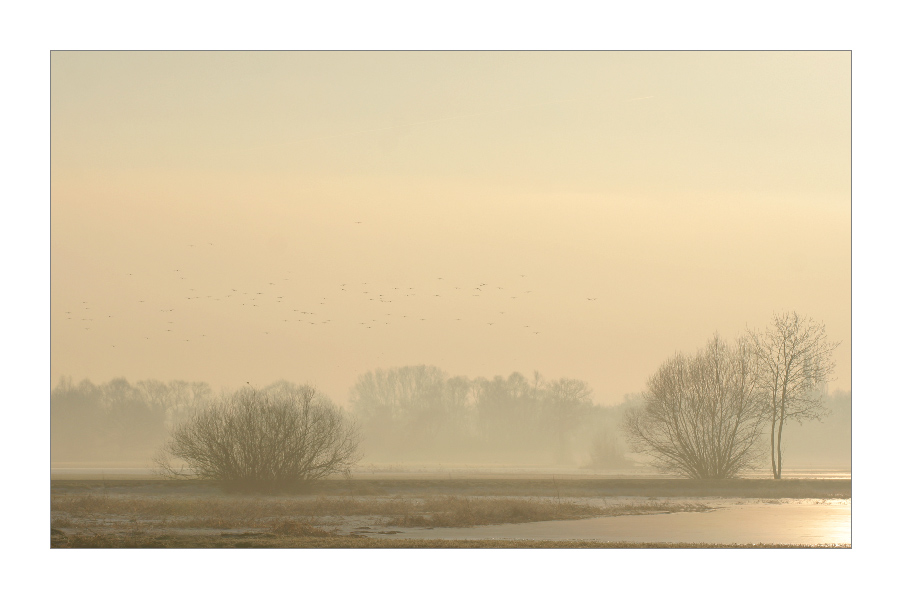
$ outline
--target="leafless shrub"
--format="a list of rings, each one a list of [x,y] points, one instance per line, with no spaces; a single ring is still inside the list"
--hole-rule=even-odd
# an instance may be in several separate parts
[[[703,350],[690,357],[678,354],[663,364],[649,380],[643,406],[627,411],[623,427],[633,450],[648,454],[659,469],[699,479],[718,479],[735,477],[741,470],[754,466],[762,455],[759,439],[763,421],[760,397],[755,385],[756,378],[754,353],[744,339],[731,346],[715,335]]]
[[[262,391],[245,388],[219,403],[211,404],[177,427],[155,459],[159,473],[171,478],[184,477],[219,481],[230,489],[268,491],[297,488],[337,472],[346,471],[359,460],[358,451],[359,437],[356,425],[348,421],[343,412],[326,400],[319,397],[312,387],[283,385]],[[185,466],[175,467],[175,461],[181,461]]]

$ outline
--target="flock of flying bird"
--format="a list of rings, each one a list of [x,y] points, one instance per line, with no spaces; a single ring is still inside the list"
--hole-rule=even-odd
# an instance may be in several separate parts
[[[279,327],[286,327],[290,323],[301,323],[308,326],[336,324],[331,315],[343,322],[367,329],[400,322],[423,322],[431,319],[445,320],[444,316],[435,319],[436,314],[460,307],[465,298],[491,297],[494,301],[478,311],[483,317],[484,326],[492,327],[504,320],[509,324],[513,315],[510,310],[498,310],[498,300],[509,302],[530,298],[533,291],[519,284],[514,292],[508,287],[480,282],[452,284],[443,277],[438,277],[428,285],[419,287],[394,285],[382,287],[367,282],[351,285],[341,282],[335,290],[336,297],[321,296],[300,301],[292,288],[292,279],[284,276],[280,282],[270,281],[260,289],[229,287],[214,295],[186,285],[192,284],[185,267],[171,270],[175,281],[190,281],[182,285],[183,295],[155,308],[148,306],[143,318],[159,332],[175,340],[186,335],[179,335],[179,313],[189,306],[185,303],[220,302],[215,308],[205,307],[207,312],[224,314],[229,319],[228,311],[236,309],[252,310],[264,306],[258,319],[270,321],[271,327],[262,327],[261,333],[268,335]],[[85,331],[92,331],[102,320],[118,326],[116,314],[98,314],[98,308],[82,300],[79,309],[65,311],[65,319],[80,322]],[[443,305],[429,304],[427,313],[421,312],[426,298],[434,302],[451,299]],[[450,315],[446,318],[456,323],[466,320],[473,322],[476,318]],[[520,326],[526,332],[538,336],[541,332],[521,322]],[[353,314],[359,317],[352,321],[339,318],[339,314]],[[190,334],[183,340],[189,342],[197,335]],[[146,299],[137,299],[137,304],[149,304]],[[527,275],[521,274],[518,282],[525,282]],[[380,305],[391,311],[376,310]],[[485,316],[489,310],[497,316]],[[198,333],[201,338],[207,337],[207,333]],[[587,301],[596,301],[596,297],[588,297]],[[333,310],[337,303],[340,308],[337,312]],[[144,340],[151,340],[152,336],[144,336]],[[188,248],[197,248],[193,243]]]

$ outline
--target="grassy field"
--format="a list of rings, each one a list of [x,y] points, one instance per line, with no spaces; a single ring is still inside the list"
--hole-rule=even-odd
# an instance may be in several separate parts
[[[679,502],[633,502],[611,506],[583,503],[572,500],[528,498],[476,498],[456,496],[439,496],[420,499],[406,498],[341,498],[327,497],[305,498],[242,497],[220,498],[135,497],[124,495],[85,495],[51,497],[51,528],[92,529],[130,524],[132,529],[227,529],[268,528],[276,531],[307,524],[311,521],[352,516],[376,517],[379,526],[411,527],[461,527],[481,525],[575,519],[589,517],[686,511],[701,511],[708,509],[704,504]]]
[[[735,479],[716,481],[700,481],[687,479],[551,478],[536,478],[532,479],[505,477],[504,478],[444,479],[440,478],[323,480],[307,491],[307,495],[349,497],[368,496],[417,496],[440,495],[549,497],[733,497],[756,498],[851,498],[852,484],[850,479]],[[51,484],[51,493],[118,492],[156,495],[165,494],[215,495],[222,493],[215,484],[203,481],[171,480],[53,480]]]
[[[547,547],[579,547],[714,546],[710,545],[611,543],[588,541],[449,541],[387,538],[399,528],[436,528],[578,519],[582,518],[711,510],[718,498],[745,498],[772,501],[798,499],[850,499],[850,480],[739,480],[708,482],[668,479],[536,479],[494,479],[328,480],[300,493],[269,495],[226,493],[213,484],[196,481],[51,481],[51,547]]]
[[[666,548],[760,548],[764,549],[783,548],[789,549],[808,548],[851,548],[847,545],[728,544],[682,543],[643,543],[607,542],[576,540],[572,541],[512,540],[440,540],[376,538],[355,536],[341,536],[325,534],[297,535],[282,535],[274,533],[245,533],[201,536],[157,535],[124,537],[117,535],[51,535],[51,547],[58,548],[265,548],[275,549],[296,548],[319,549],[390,548],[407,549],[448,548],[471,549],[487,548],[502,549],[559,548],[563,549]]]

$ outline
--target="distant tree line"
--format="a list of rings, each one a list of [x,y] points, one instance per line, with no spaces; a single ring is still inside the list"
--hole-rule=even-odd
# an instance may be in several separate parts
[[[238,430],[238,439],[224,455],[230,469],[222,471],[239,481],[247,477],[245,464],[235,470],[233,455],[249,453],[240,438],[285,439],[297,449],[277,460],[297,483],[320,476],[307,448],[315,438],[327,469],[344,470],[363,454],[369,462],[549,464],[605,469],[623,468],[643,460],[663,470],[697,478],[725,478],[769,462],[775,478],[781,478],[784,458],[789,456],[797,468],[851,463],[851,393],[843,391],[827,395],[825,386],[834,367],[830,353],[837,345],[826,340],[823,325],[792,313],[775,315],[767,330],[748,331],[733,343],[716,336],[696,354],[676,353],[649,378],[646,390],[614,406],[596,405],[587,382],[570,378],[547,380],[538,373],[488,377],[451,376],[435,366],[420,365],[370,371],[360,375],[348,394],[353,420],[345,421],[345,414],[328,399],[307,387],[280,381],[262,389],[247,389],[216,395],[205,382],[143,380],[133,385],[121,377],[99,385],[63,378],[51,392],[51,459],[55,462],[148,461],[165,444],[169,457],[189,463],[197,457],[193,443],[211,431]],[[299,435],[288,434],[285,423],[317,421],[324,426],[304,424]],[[801,426],[809,420],[825,421],[826,426]],[[225,479],[218,465],[210,470]],[[202,463],[192,470],[203,473]],[[225,447],[216,440],[210,447]]]
[[[469,379],[462,376],[451,376],[435,366],[418,365],[371,371],[360,376],[351,390],[349,403],[362,428],[364,449],[369,459],[376,461],[421,461],[525,463],[548,463],[613,468],[628,465],[616,430],[621,408],[608,408],[594,404],[592,391],[585,381],[566,378],[546,380],[537,371],[529,378],[516,371],[507,377]]]
[[[635,405],[638,395],[623,405],[608,407],[593,404],[592,389],[583,381],[565,378],[547,381],[537,372],[528,378],[520,373],[486,379],[449,376],[437,367],[420,365],[367,372],[359,377],[350,392],[352,416],[360,426],[360,447],[368,462],[403,461],[497,463],[549,463],[613,469],[630,465],[617,427],[626,405]],[[179,427],[188,424],[200,411],[236,398],[235,393],[214,393],[208,384],[199,382],[145,380],[132,384],[122,377],[100,384],[63,378],[51,392],[51,458],[53,462],[149,461]],[[297,386],[282,380],[257,391],[258,397],[290,395]],[[328,398],[318,395],[317,402],[332,405]]]
[[[50,394],[51,460],[55,462],[115,462],[122,461],[149,462],[172,433],[212,407],[233,399],[240,391],[215,393],[207,383],[200,382],[145,380],[132,384],[122,377],[100,384],[95,384],[86,379],[75,385],[69,377],[63,377]],[[297,393],[301,387],[285,381],[279,381],[255,391],[259,397],[280,397]],[[316,394],[317,405],[333,406],[327,397]]]
[[[792,421],[785,423],[783,449],[787,461],[797,468],[851,467],[852,447],[852,396],[850,391],[841,389],[828,392],[825,386],[821,392],[825,414],[818,423],[803,423]]]
[[[146,460],[166,437],[170,428],[187,417],[196,408],[213,400],[213,393],[208,384],[199,382],[144,380],[131,385],[122,377],[97,385],[86,380],[74,385],[71,379],[63,377],[50,394],[51,461],[121,461]]]

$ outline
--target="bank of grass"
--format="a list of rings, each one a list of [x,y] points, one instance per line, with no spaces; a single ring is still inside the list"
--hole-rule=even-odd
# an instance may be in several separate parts
[[[565,478],[555,476],[539,478],[488,478],[334,479],[319,481],[304,492],[295,493],[290,496],[325,495],[339,497],[415,496],[439,495],[531,497],[671,497],[781,498],[851,499],[851,479],[736,479],[703,481],[687,479]],[[103,492],[145,495],[223,495],[222,491],[213,483],[204,481],[156,480],[81,481],[67,480],[53,480],[50,489],[59,494],[99,493]]]
[[[591,505],[570,500],[506,498],[475,498],[454,496],[427,499],[409,506],[410,510],[385,522],[390,526],[413,527],[461,527],[509,523],[520,523],[557,520],[567,520],[591,517],[627,515],[671,512],[702,511],[711,509],[700,503],[647,502],[607,506]]]
[[[294,535],[281,535],[276,533],[192,536],[182,535],[133,535],[129,536],[96,534],[51,535],[51,547],[56,548],[268,548],[272,549],[301,548],[315,549],[342,548],[386,548],[409,549],[444,548],[475,549],[479,548],[510,549],[551,548],[569,549],[584,548],[602,549],[627,548],[690,548],[694,549],[727,548],[851,548],[848,544],[825,545],[681,543],[642,543],[575,540],[552,541],[538,540],[461,540],[377,538],[334,535],[325,530],[318,534]]]
[[[379,535],[367,537],[351,533],[348,518],[360,517],[360,521],[375,527],[456,527],[682,511],[700,511],[708,508],[692,498],[843,499],[851,498],[851,480],[759,480],[695,481],[680,479],[505,479],[326,480],[304,493],[276,495],[226,494],[213,483],[197,481],[51,481],[51,546],[56,547],[360,547],[467,547],[779,547],[783,545],[747,545],[608,543],[589,541],[464,541],[400,539]],[[596,500],[607,497],[621,497],[609,505]]]
[[[382,525],[412,527],[460,527],[495,524],[577,519],[589,517],[668,512],[701,511],[708,509],[704,504],[689,502],[646,502],[612,505],[594,505],[576,501],[546,498],[511,498],[450,496],[428,497],[420,499],[403,497],[381,498],[318,497],[314,498],[248,497],[150,497],[122,495],[78,494],[51,497],[51,527],[56,528],[101,528],[130,526],[134,528],[229,529],[255,528],[283,524],[287,526],[300,519],[358,516],[375,516],[384,518]]]

